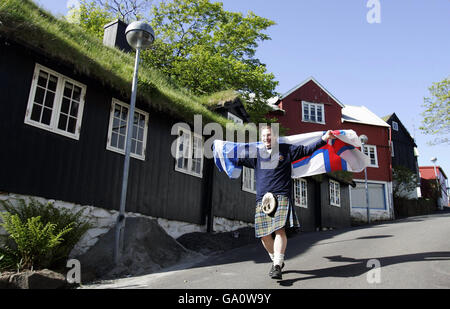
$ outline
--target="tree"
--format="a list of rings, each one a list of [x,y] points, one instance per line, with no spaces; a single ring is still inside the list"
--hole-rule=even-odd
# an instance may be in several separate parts
[[[101,7],[97,5],[94,1],[84,0],[80,0],[78,7],[72,7],[69,11],[66,19],[70,22],[80,25],[84,29],[89,33],[101,39],[103,38],[104,30],[104,25],[105,25],[114,19],[114,16],[110,13],[106,11]]]
[[[405,198],[411,194],[415,190],[419,184],[417,176],[414,172],[407,168],[403,166],[399,165],[392,168],[393,180],[393,194],[395,198]]]
[[[140,20],[145,18],[149,14],[145,12],[149,9],[152,4],[153,0],[94,0],[95,3],[106,10],[107,12],[126,23],[129,23],[135,20]]]
[[[430,143],[432,144],[438,144],[443,143],[450,144],[450,139],[447,137],[450,132],[450,79],[446,77],[443,81],[435,83],[429,89],[430,93],[430,97],[425,97],[423,106],[425,110],[422,114],[423,118],[422,125],[420,128],[425,134],[436,135],[441,135]]]
[[[255,57],[257,46],[262,42],[271,39],[264,31],[275,23],[274,22],[250,12],[245,16],[241,13],[230,12],[223,9],[222,2],[212,3],[208,0],[172,0],[170,1],[160,1],[152,7],[149,17],[149,22],[155,31],[156,39],[151,49],[142,52],[142,62],[158,69],[179,85],[188,89],[193,93],[200,96],[231,89],[239,91],[247,102],[246,107],[254,122],[274,122],[264,117],[270,109],[266,103],[267,99],[276,95],[275,88],[278,84],[272,73],[268,73],[265,64]],[[83,0],[80,6],[80,16],[78,24],[92,33],[103,33],[103,21],[108,18],[121,17],[127,22],[142,17],[151,0]]]
[[[261,121],[268,110],[266,100],[275,95],[275,88],[278,83],[274,79],[274,75],[267,72],[266,66],[254,56],[259,43],[271,38],[263,32],[275,23],[251,12],[244,16],[240,13],[229,12],[223,9],[222,3],[212,3],[208,0],[174,0],[169,2],[160,2],[158,6],[153,6],[151,24],[155,32],[157,39],[152,49],[143,53],[143,59],[165,73],[181,85],[189,89],[197,95],[204,95],[223,90],[232,89],[238,90],[248,102],[247,109],[254,121]]]

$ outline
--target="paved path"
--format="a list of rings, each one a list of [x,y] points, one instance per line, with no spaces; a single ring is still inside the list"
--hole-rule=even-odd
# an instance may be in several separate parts
[[[84,286],[86,288],[133,288],[192,289],[266,289],[287,288],[291,289],[312,288],[383,288],[425,288],[429,289],[450,288],[450,213],[436,215],[414,217],[398,221],[364,227],[321,232],[303,233],[288,239],[287,259],[282,280],[271,280],[267,274],[270,267],[269,258],[260,244],[250,245],[227,252],[219,256],[210,257],[187,269],[175,270],[138,277],[121,279],[96,285]],[[379,262],[380,268],[371,268]]]

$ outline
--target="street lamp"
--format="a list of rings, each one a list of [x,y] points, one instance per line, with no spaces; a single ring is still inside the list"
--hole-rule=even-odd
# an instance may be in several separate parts
[[[437,159],[436,157],[433,157],[430,159],[432,163],[433,163],[435,176],[436,182],[437,187],[436,188],[438,193],[438,197],[439,197],[440,193],[440,186],[437,173],[436,167],[436,163]],[[439,207],[439,201],[438,203],[438,209]],[[440,198],[436,198],[438,199]]]
[[[370,217],[369,198],[368,188],[367,173],[367,168],[366,166],[364,170],[365,174],[365,185],[366,197],[367,215],[367,219],[369,225],[370,223]],[[362,149],[364,153],[364,147],[368,140],[368,137],[365,135],[360,135],[360,137],[359,137],[362,144]]]
[[[151,26],[141,21],[135,21],[128,26],[125,31],[126,38],[129,45],[136,50],[136,54],[134,71],[130,106],[128,116],[128,123],[126,141],[125,156],[124,163],[122,184],[120,204],[120,210],[116,225],[116,232],[114,257],[116,265],[118,264],[120,256],[120,249],[122,249],[125,224],[125,210],[128,182],[128,178],[130,159],[131,140],[134,121],[135,102],[136,100],[138,76],[138,70],[141,50],[150,47],[155,38],[154,32]]]

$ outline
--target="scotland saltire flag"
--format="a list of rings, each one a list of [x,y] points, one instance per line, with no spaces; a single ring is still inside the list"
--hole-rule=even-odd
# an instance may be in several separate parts
[[[310,156],[304,157],[292,162],[292,178],[304,177],[336,171],[361,172],[369,165],[370,161],[369,157],[360,151],[361,143],[355,131],[351,130],[337,130],[331,132],[336,136],[336,140],[329,140],[327,144],[319,148]],[[216,140],[213,145],[213,150],[215,163],[219,170],[225,172],[231,178],[239,178],[243,167],[235,165],[238,158],[256,158],[258,151],[262,150],[264,146],[262,142],[248,143],[238,143]],[[323,136],[326,132],[321,131],[282,137],[279,138],[279,144],[307,145],[316,141]]]

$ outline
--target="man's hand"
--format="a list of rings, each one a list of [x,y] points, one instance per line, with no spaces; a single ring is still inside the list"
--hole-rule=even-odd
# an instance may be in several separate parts
[[[322,136],[322,140],[326,142],[330,139],[334,140],[335,139],[337,138],[333,135],[332,130],[328,130],[325,135]]]

